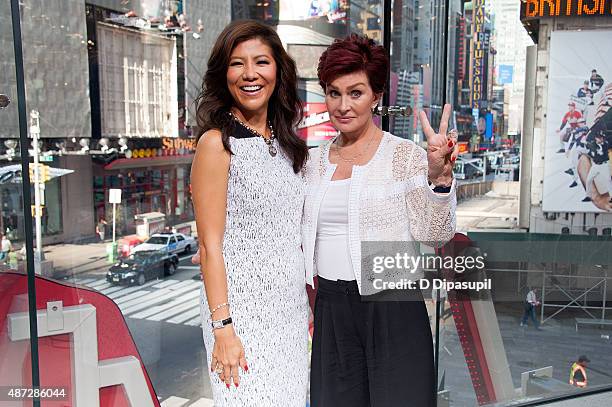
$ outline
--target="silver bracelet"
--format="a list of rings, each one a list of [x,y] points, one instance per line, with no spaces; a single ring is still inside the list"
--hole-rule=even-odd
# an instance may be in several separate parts
[[[218,310],[221,308],[225,307],[229,307],[230,304],[226,302],[226,303],[219,304],[219,305],[213,308],[210,312],[211,316]]]

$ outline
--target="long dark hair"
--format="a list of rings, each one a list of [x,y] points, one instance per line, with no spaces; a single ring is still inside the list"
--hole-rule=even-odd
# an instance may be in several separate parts
[[[217,38],[210,55],[206,72],[203,80],[202,89],[196,100],[197,140],[206,130],[219,129],[222,133],[222,139],[225,149],[231,153],[229,139],[235,124],[228,114],[235,102],[227,87],[227,71],[232,51],[238,44],[251,39],[258,38],[272,49],[277,68],[277,83],[268,105],[268,119],[272,124],[280,146],[293,162],[294,173],[299,173],[307,158],[308,152],[306,143],[295,134],[295,126],[302,120],[303,108],[297,92],[297,72],[295,63],[285,51],[277,34],[272,28],[253,20],[238,20],[228,25]]]

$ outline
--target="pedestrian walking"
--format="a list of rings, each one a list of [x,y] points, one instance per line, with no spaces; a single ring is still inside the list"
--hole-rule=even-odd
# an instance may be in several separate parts
[[[103,217],[101,217],[98,222],[96,226],[96,232],[98,235],[101,241],[104,241],[105,239],[105,228],[107,224],[107,223]]]
[[[530,317],[533,322],[536,329],[539,329],[539,325],[537,320],[535,311],[537,306],[541,304],[537,299],[536,293],[538,289],[532,288],[528,293],[525,300],[524,309],[524,313],[521,322],[521,326],[528,326],[527,321]]]

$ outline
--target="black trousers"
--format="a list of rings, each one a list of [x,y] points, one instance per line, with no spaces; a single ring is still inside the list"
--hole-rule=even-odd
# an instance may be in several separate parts
[[[390,300],[384,301],[365,300],[359,295],[356,281],[330,281],[319,277],[314,316],[314,328],[311,365],[311,389],[310,398],[312,407],[435,407],[435,380],[433,360],[433,342],[426,308],[420,292],[411,291],[412,299],[405,301]]]

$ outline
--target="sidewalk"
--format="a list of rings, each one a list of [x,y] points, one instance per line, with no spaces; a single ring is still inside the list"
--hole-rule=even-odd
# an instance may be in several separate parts
[[[44,250],[45,259],[52,261],[54,270],[53,277],[60,278],[75,274],[86,273],[91,273],[95,274],[105,272],[111,264],[107,262],[106,246],[111,243],[111,239],[104,242],[77,244],[61,244],[46,246]]]
[[[488,231],[517,229],[519,200],[517,195],[507,195],[493,190],[482,196],[472,198],[464,200],[458,203],[456,214],[457,216],[457,231],[464,233],[468,231],[479,230],[488,230]]]

